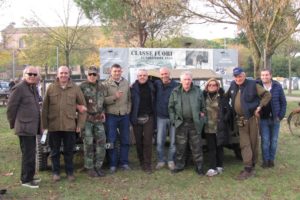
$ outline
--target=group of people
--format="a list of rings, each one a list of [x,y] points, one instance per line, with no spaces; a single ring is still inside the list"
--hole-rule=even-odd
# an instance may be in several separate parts
[[[202,144],[202,137],[206,138],[206,142],[208,149],[208,165],[207,176],[214,176],[223,172],[224,168],[223,163],[224,156],[223,145],[228,141],[228,133],[233,126],[232,123],[237,123],[240,136],[240,144],[244,167],[241,173],[237,176],[237,180],[244,180],[254,175],[258,156],[258,133],[262,134],[262,168],[274,167],[274,163],[280,124],[280,120],[284,117],[286,108],[286,100],[282,89],[279,83],[273,80],[271,70],[267,69],[262,70],[260,81],[246,79],[246,75],[242,68],[238,67],[233,70],[234,80],[231,84],[229,90],[225,93],[217,79],[212,78],[207,81],[203,91],[193,83],[193,77],[190,71],[186,71],[181,74],[179,83],[171,79],[170,69],[165,67],[160,69],[160,80],[153,81],[149,79],[147,70],[141,68],[137,72],[137,80],[131,85],[122,75],[122,67],[115,63],[110,70],[110,78],[100,83],[97,67],[88,67],[88,79],[78,86],[70,80],[70,69],[64,65],[58,68],[56,81],[49,85],[43,100],[42,109],[40,114],[39,96],[36,85],[40,75],[37,67],[29,66],[24,69],[23,80],[12,88],[7,109],[7,117],[11,128],[14,128],[19,138],[22,155],[21,180],[23,187],[38,188],[41,180],[35,177],[36,134],[40,134],[42,130],[48,130],[52,165],[52,180],[56,182],[60,181],[60,150],[63,143],[65,170],[68,181],[74,181],[73,149],[76,141],[76,133],[82,133],[84,145],[84,166],[89,177],[100,177],[105,176],[102,166],[106,156],[110,173],[114,173],[118,170],[131,170],[128,159],[130,139],[130,123],[135,137],[137,155],[140,166],[147,173],[152,173],[154,168],[152,164],[153,138],[156,129],[156,143],[157,157],[156,170],[163,169],[166,164],[173,174],[180,172],[185,168],[189,149],[191,153],[197,174],[204,175]],[[165,144],[169,135],[169,147],[165,156]],[[115,146],[118,139],[120,143],[119,149]]]

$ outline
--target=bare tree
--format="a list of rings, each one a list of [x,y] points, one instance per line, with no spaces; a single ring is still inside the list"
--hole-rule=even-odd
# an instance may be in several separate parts
[[[65,59],[65,65],[70,67],[70,55],[74,50],[90,48],[89,44],[91,42],[90,38],[85,37],[91,34],[92,30],[93,31],[91,26],[92,22],[90,21],[83,25],[82,23],[84,19],[84,14],[82,10],[80,10],[76,17],[74,24],[70,25],[71,19],[71,15],[75,16],[71,9],[71,5],[70,0],[68,0],[65,9],[64,7],[64,12],[63,16],[57,15],[60,21],[61,26],[57,27],[52,27],[48,26],[35,14],[35,19],[38,23],[38,27],[36,23],[35,25],[39,32],[41,32],[45,39],[47,38],[46,44],[43,45],[48,45],[56,47],[63,51]],[[41,27],[39,24],[43,24]]]
[[[248,41],[254,64],[254,75],[258,77],[262,60],[264,61],[263,66],[266,67],[270,67],[271,62],[271,58],[277,47],[290,37],[294,33],[298,31],[298,26],[300,22],[300,2],[296,0],[220,0],[207,0],[205,5],[206,9],[201,10],[197,10],[189,8],[185,8],[192,14],[207,22],[219,23],[236,24],[240,30],[244,32]]]

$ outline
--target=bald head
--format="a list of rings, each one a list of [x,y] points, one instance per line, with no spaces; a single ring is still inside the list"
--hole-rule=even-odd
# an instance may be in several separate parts
[[[165,67],[161,67],[159,71],[160,71],[160,77],[163,83],[163,84],[167,84],[170,83],[171,79],[170,78],[170,72],[169,68]]]
[[[70,76],[70,69],[66,66],[60,66],[58,69],[57,76],[58,80],[61,85],[65,85],[69,82]]]

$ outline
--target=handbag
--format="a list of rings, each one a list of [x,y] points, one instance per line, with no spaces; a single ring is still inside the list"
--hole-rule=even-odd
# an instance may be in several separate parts
[[[149,115],[148,114],[144,114],[137,117],[137,123],[140,125],[142,125],[148,122],[149,118]]]

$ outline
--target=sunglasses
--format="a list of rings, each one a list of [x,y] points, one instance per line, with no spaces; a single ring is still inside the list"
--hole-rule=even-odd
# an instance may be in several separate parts
[[[88,76],[97,76],[97,73],[89,73]]]
[[[208,84],[208,86],[212,87],[216,87],[218,85],[214,84]]]
[[[38,75],[35,73],[27,73],[28,76],[32,76],[36,77]]]

